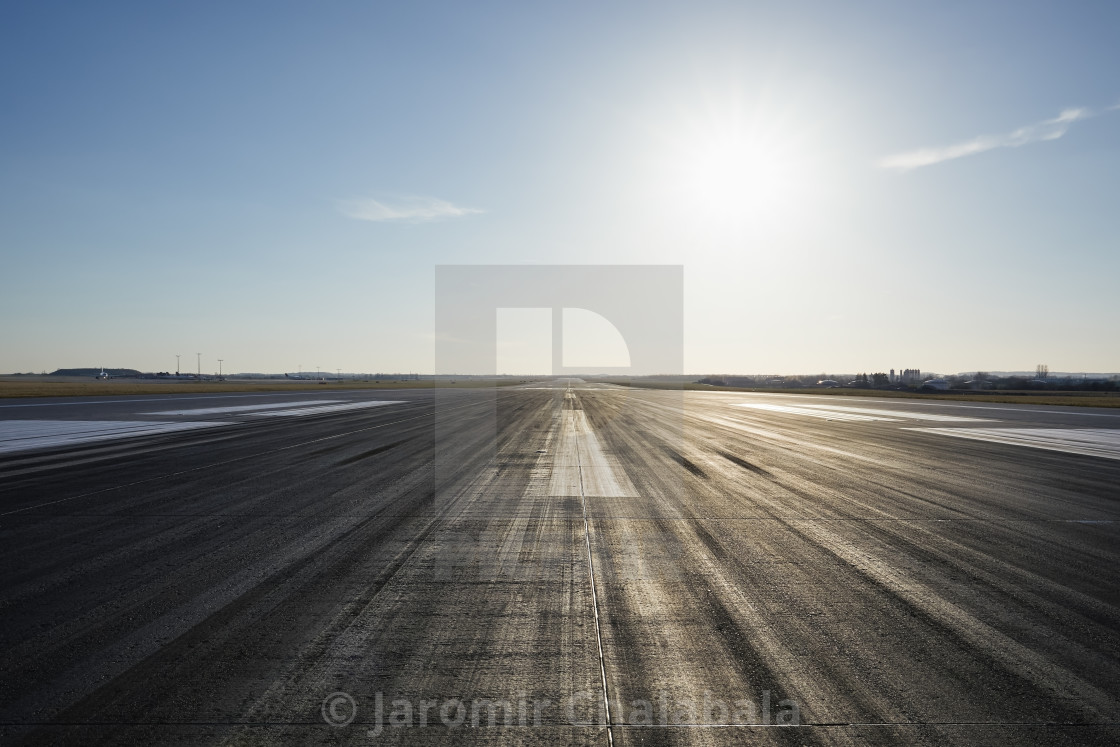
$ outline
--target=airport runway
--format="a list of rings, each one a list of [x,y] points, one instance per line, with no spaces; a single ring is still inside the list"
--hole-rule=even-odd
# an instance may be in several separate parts
[[[1104,410],[862,398],[639,390],[565,380],[486,392],[463,390],[143,397],[118,400],[0,402],[0,739],[7,743],[616,744],[1117,744],[1120,727],[1120,412]]]

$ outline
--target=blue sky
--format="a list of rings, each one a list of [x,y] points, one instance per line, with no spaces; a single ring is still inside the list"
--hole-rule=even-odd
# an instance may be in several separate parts
[[[1120,277],[1120,80],[1120,6],[1113,3],[342,3],[8,3],[0,29],[0,253],[0,372],[99,364],[164,371],[202,351],[206,371],[224,357],[227,370],[432,370],[433,267],[442,263],[671,263],[685,266],[686,369],[695,372],[821,372],[915,367],[933,371],[1030,369],[1119,371],[1116,277]]]

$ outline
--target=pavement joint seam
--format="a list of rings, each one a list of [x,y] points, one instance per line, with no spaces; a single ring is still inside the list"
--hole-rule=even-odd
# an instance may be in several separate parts
[[[588,566],[593,605],[595,628],[605,711],[606,729],[608,745],[613,746],[613,736],[608,687],[605,671],[605,663],[601,632],[599,609],[593,559],[590,542],[588,513],[583,478],[582,464],[578,446],[575,450],[580,484],[580,494],[583,517],[585,541],[588,560]],[[571,392],[570,382],[567,390]]]

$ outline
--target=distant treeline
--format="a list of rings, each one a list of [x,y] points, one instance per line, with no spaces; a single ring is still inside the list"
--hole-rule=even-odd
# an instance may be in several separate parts
[[[771,376],[713,375],[700,378],[696,383],[715,386],[746,388],[819,388],[823,386],[839,386],[857,388],[906,391],[919,391],[929,387],[928,381],[934,377],[926,377],[921,380],[900,381],[897,376],[893,382],[887,373],[871,374],[821,374],[810,376]],[[1120,376],[1090,378],[1073,376],[1038,379],[1025,376],[993,376],[980,371],[973,375],[958,375],[938,377],[944,383],[937,387],[958,391],[1073,391],[1120,392]]]

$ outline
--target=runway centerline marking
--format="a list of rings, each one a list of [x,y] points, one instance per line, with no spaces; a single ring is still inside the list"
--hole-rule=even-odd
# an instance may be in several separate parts
[[[902,429],[936,434],[965,439],[1022,446],[1066,453],[1080,454],[1120,460],[1120,429],[1021,428],[925,428],[916,427]]]
[[[608,455],[602,446],[583,410],[564,409],[561,416],[560,430],[549,480],[548,495],[553,496],[573,496],[585,492],[588,496],[607,497],[637,497],[637,491],[621,466],[614,457]]]

